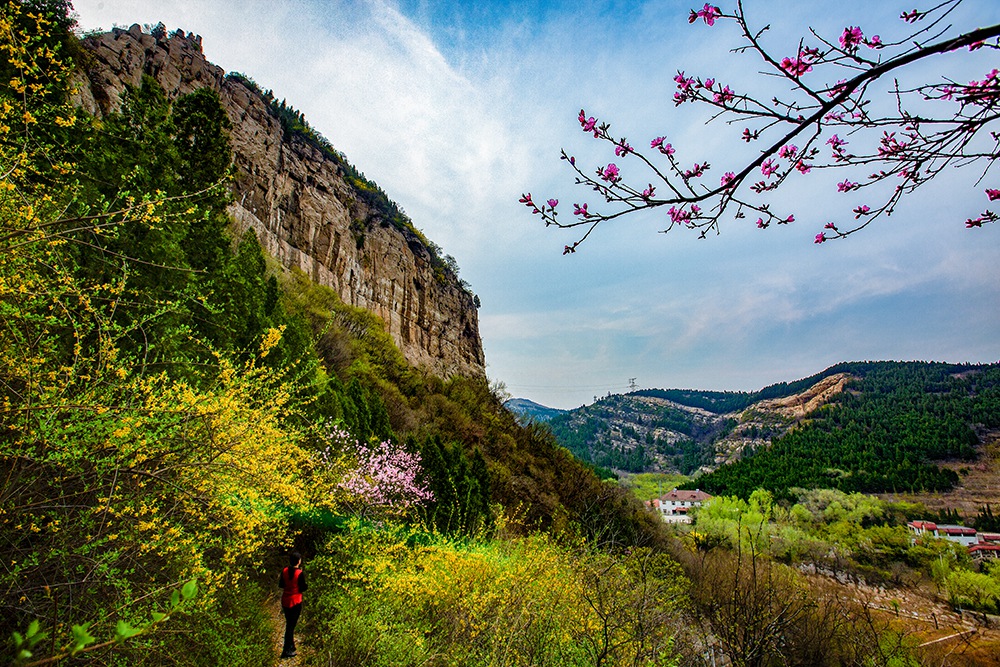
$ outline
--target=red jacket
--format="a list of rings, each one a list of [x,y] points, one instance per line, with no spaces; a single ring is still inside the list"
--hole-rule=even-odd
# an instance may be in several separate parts
[[[306,586],[304,573],[301,569],[286,567],[282,571],[279,581],[279,585],[283,590],[281,601],[282,607],[289,608],[302,603],[302,592],[306,591]]]

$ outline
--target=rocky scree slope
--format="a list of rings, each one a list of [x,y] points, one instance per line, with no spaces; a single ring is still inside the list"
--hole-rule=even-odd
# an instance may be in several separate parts
[[[285,132],[279,118],[261,93],[205,59],[200,37],[180,31],[153,36],[134,24],[129,30],[117,29],[81,40],[91,55],[77,83],[76,102],[93,115],[102,115],[115,110],[127,85],[140,86],[144,74],[154,77],[171,100],[205,86],[217,91],[232,123],[231,136],[236,174],[230,211],[240,232],[253,228],[266,251],[278,259],[286,269],[299,268],[315,282],[334,289],[346,303],[369,310],[381,318],[395,342],[409,362],[446,378],[452,374],[483,375],[485,362],[479,331],[476,300],[454,273],[437,261],[423,238],[413,230],[394,225],[385,212],[370,205],[362,193],[363,186],[336,160],[302,135]]]

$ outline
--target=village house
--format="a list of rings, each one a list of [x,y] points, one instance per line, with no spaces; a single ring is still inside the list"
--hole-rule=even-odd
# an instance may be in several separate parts
[[[956,542],[966,547],[973,558],[977,560],[982,560],[988,558],[1000,558],[1000,534],[979,532],[972,528],[963,526],[939,524],[928,521],[918,520],[907,523],[908,529],[917,537],[926,535]]]
[[[649,509],[658,513],[664,522],[671,523],[691,523],[691,519],[688,513],[691,508],[700,506],[712,498],[712,496],[697,489],[693,491],[689,490],[679,490],[675,488],[666,494],[645,503]]]

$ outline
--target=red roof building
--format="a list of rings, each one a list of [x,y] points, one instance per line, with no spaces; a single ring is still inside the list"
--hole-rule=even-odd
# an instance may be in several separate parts
[[[669,523],[691,523],[691,518],[687,515],[691,508],[700,506],[713,497],[699,489],[693,490],[682,490],[674,489],[654,501],[662,519]]]

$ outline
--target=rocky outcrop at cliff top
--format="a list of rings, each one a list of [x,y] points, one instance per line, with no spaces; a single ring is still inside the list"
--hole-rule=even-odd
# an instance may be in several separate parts
[[[238,81],[226,78],[223,70],[205,60],[200,37],[178,31],[168,36],[146,35],[137,25],[84,39],[82,44],[94,55],[78,93],[80,105],[96,115],[115,110],[126,85],[139,86],[143,73],[155,77],[171,99],[206,86],[218,92],[232,122],[231,139],[237,171],[231,212],[240,229],[254,228],[264,248],[287,268],[298,267],[315,281],[336,291],[345,302],[380,315],[395,342],[412,365],[425,366],[440,376],[484,374],[484,360],[474,296],[463,288],[455,275],[435,262],[425,242],[414,232],[395,225],[381,212],[371,208],[346,176],[343,166],[312,143],[294,134],[286,135],[279,120],[261,94]]]

